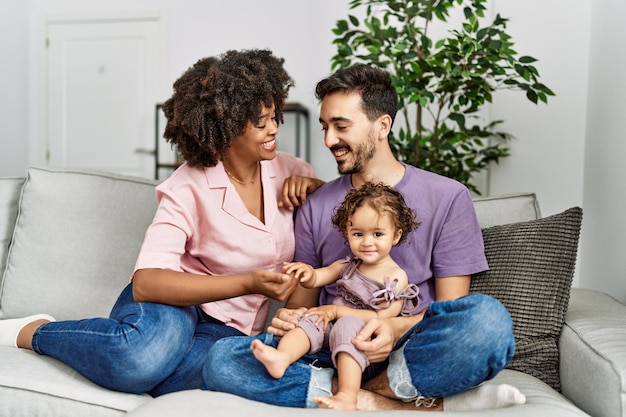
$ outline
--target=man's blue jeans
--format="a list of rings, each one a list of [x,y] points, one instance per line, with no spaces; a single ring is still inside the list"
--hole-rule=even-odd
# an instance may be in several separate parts
[[[207,320],[198,307],[178,307],[155,303],[135,303],[132,297],[132,284],[129,284],[121,294],[111,312],[110,317],[71,321],[54,322],[41,326],[35,333],[32,340],[33,350],[38,353],[53,357],[65,363],[93,382],[113,390],[138,394],[149,393],[154,396],[181,390],[203,388],[202,371],[206,354],[215,342],[222,337],[242,335],[237,329]]]
[[[507,365],[513,357],[515,344],[511,317],[505,307],[492,297],[480,294],[473,294],[452,301],[434,302],[428,308],[422,321],[416,325],[399,340],[387,363],[373,365],[364,372],[363,380],[369,379],[386,366],[391,389],[398,398],[408,400],[421,395],[428,398],[447,397],[467,390],[486,380],[491,379]],[[205,386],[211,390],[228,392],[251,399],[277,405],[296,407],[314,407],[313,396],[326,396],[330,394],[333,369],[329,367],[329,354],[326,350],[316,355],[309,355],[290,366],[281,380],[272,378],[261,363],[254,357],[249,347],[253,337],[233,337],[217,341],[209,352],[204,370]],[[267,344],[276,345],[276,341],[272,335],[264,334],[255,337]]]

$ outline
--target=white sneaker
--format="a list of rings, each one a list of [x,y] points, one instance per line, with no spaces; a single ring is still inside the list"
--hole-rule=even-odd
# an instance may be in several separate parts
[[[44,319],[50,322],[56,321],[54,318],[46,314],[39,314],[21,318],[0,320],[0,346],[13,347],[17,347],[17,338],[21,330],[27,325],[35,321]]]

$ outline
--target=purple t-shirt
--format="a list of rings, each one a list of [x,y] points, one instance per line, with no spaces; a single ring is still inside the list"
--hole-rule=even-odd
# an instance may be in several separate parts
[[[398,265],[406,271],[410,282],[418,285],[420,302],[417,313],[429,305],[435,298],[434,278],[474,274],[488,269],[481,232],[469,191],[459,182],[406,164],[405,174],[395,188],[402,193],[407,203],[414,211],[420,226],[409,235],[406,241],[392,248],[391,255]],[[351,255],[349,246],[331,221],[335,207],[342,202],[347,192],[352,188],[350,174],[325,184],[307,198],[307,202],[298,211],[295,228],[296,243],[295,260],[307,263],[316,268],[328,265],[336,260]],[[320,295],[320,305],[331,304],[336,292],[334,283],[323,288]]]

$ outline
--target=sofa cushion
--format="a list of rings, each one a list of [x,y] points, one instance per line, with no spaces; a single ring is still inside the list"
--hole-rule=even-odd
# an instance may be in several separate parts
[[[25,178],[4,178],[0,180],[0,289],[2,286],[2,279],[6,264],[6,259],[9,245],[11,241],[14,228],[15,221],[17,214],[18,202],[21,190],[24,183]]]
[[[513,319],[516,342],[516,353],[508,368],[521,371],[536,377],[560,391],[558,339],[567,309],[576,259],[582,216],[582,209],[575,207],[556,215],[530,221],[491,227],[483,230],[486,254],[490,269],[472,277],[471,291],[485,293],[498,299],[507,307]]]
[[[50,357],[38,355],[33,351],[8,347],[0,347],[0,412],[0,416],[74,416],[105,417],[122,416],[127,412],[152,399],[148,394],[138,395],[112,391],[99,386],[89,381],[68,366]]]
[[[279,407],[250,400],[225,393],[194,390],[188,390],[163,395],[143,404],[128,413],[126,417],[161,417],[206,415],[212,417],[230,417],[240,415],[247,415],[261,417],[308,417],[312,416],[323,417],[412,417],[418,415],[424,416],[431,414],[422,411],[408,412],[404,410],[364,411],[346,411],[315,408],[304,409],[287,407]],[[578,409],[568,400],[540,381],[526,374],[511,370],[504,370],[484,384],[508,384],[519,388],[527,398],[525,405],[469,412],[460,412],[446,411],[434,414],[439,416],[500,417],[518,417],[539,416],[562,417],[589,417],[584,412]]]
[[[156,209],[153,181],[94,172],[30,168],[22,191],[12,243],[9,250],[4,280],[0,296],[0,318],[23,316],[43,312],[62,320],[94,316],[107,316],[118,295],[129,281],[143,237]]]

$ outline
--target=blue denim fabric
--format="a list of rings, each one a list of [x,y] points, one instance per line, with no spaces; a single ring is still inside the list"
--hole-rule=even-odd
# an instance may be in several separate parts
[[[513,358],[515,347],[512,319],[503,304],[491,297],[481,294],[472,294],[452,301],[434,302],[429,306],[422,321],[416,325],[398,341],[397,347],[390,356],[387,371],[390,387],[399,399],[410,399],[420,395],[429,398],[445,397],[460,393],[496,376]]]
[[[408,399],[421,395],[428,397],[444,397],[465,391],[485,380],[492,378],[509,363],[513,356],[515,343],[510,315],[506,309],[499,301],[481,294],[473,294],[456,300],[432,303],[425,315],[424,319],[403,336],[390,356],[387,373],[391,386],[398,398]],[[315,359],[319,360],[313,364],[327,368],[331,366],[327,349],[306,357],[289,367],[283,378],[277,380],[271,377],[249,349],[252,337],[223,338],[215,344],[207,356],[204,371],[205,384],[208,389],[227,392],[255,400],[277,405],[296,407],[316,407],[311,398],[318,395],[327,396],[331,388],[332,369],[319,370],[316,366],[308,364]],[[370,378],[387,364],[373,364],[365,370],[363,377],[364,382]],[[255,336],[265,343],[276,346],[276,340],[270,335]]]
[[[278,341],[270,334],[262,334],[254,337],[229,337],[216,342],[207,355],[204,370],[204,381],[207,389],[235,394],[250,399],[270,404],[290,407],[309,408],[317,407],[311,398],[315,396],[330,396],[333,372],[330,354],[326,349],[314,354],[308,354],[288,368],[281,379],[276,379],[270,376],[261,362],[254,357],[250,349],[250,345],[253,339],[260,339],[263,343],[276,347]]]
[[[120,295],[108,318],[99,318],[71,321],[54,322],[41,326],[35,333],[32,340],[33,351],[53,357],[65,363],[87,378],[101,386],[118,391],[141,394],[146,393],[156,396],[175,391],[203,388],[202,370],[207,352],[216,340],[226,336],[242,335],[239,331],[231,327],[205,321],[198,307],[178,307],[155,303],[137,303],[132,299],[132,283]]]

